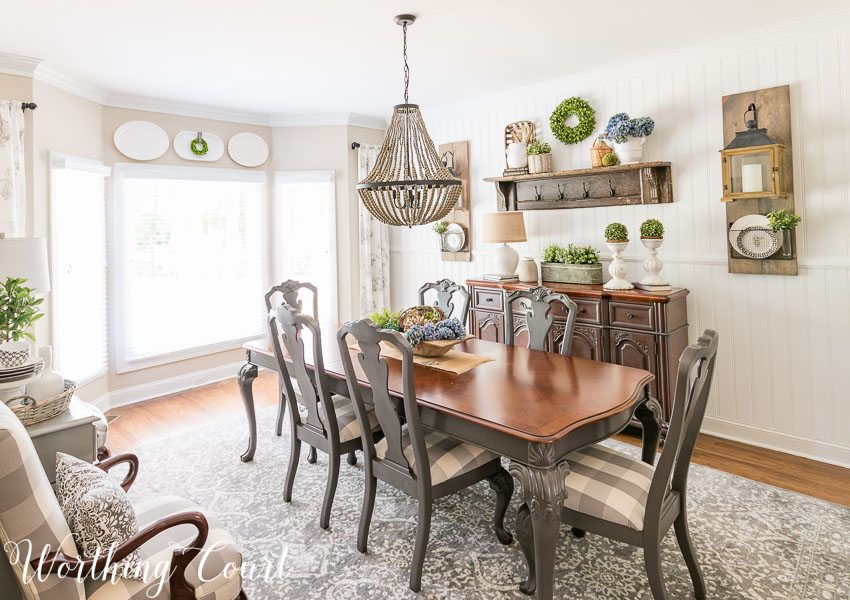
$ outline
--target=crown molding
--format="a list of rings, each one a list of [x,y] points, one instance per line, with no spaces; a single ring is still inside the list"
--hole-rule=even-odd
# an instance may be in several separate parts
[[[295,127],[318,126],[354,126],[382,130],[386,129],[386,121],[383,117],[379,117],[357,113],[313,113],[309,114],[278,114],[269,116],[269,125],[273,127]]]
[[[32,78],[42,60],[34,58],[6,53],[0,53],[0,73],[11,75],[27,77]]]
[[[265,114],[246,111],[231,110],[224,108],[201,104],[178,102],[136,95],[113,93],[107,96],[104,105],[111,107],[138,110],[190,117],[210,119],[236,123],[269,126],[269,116]]]
[[[58,71],[46,65],[41,64],[36,70],[33,76],[34,79],[57,88],[99,104],[105,104],[108,97],[108,91],[79,80]]]

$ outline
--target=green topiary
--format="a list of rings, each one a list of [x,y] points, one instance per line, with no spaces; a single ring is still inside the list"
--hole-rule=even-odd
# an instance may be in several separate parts
[[[528,145],[526,149],[526,155],[538,155],[551,153],[551,146],[547,143],[536,140]]]
[[[615,153],[611,152],[612,153],[605,154],[602,158],[602,165],[606,167],[614,166],[619,163],[619,159]]]
[[[614,222],[608,225],[605,229],[604,233],[605,237],[608,242],[628,242],[628,230],[623,224]]]
[[[566,144],[575,144],[589,137],[596,125],[595,111],[586,101],[578,97],[573,97],[565,100],[555,108],[550,118],[550,127],[555,138]],[[577,116],[579,123],[574,127],[566,126],[565,121],[572,116]]]
[[[648,219],[641,224],[640,233],[642,238],[663,238],[664,234],[664,226],[658,219]]]

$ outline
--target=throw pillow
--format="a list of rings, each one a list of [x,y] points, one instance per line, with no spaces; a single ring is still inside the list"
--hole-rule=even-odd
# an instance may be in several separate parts
[[[84,461],[63,453],[57,453],[56,472],[56,490],[60,505],[79,551],[85,558],[92,558],[98,555],[103,556],[138,532],[138,525],[134,509],[126,493],[114,479],[101,469]],[[117,564],[110,565],[110,569],[116,569],[119,576],[135,579],[142,579],[141,558],[136,550]]]

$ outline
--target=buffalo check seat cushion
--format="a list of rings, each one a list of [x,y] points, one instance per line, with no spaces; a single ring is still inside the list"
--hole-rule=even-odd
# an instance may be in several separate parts
[[[361,430],[360,425],[357,419],[353,402],[349,398],[338,395],[333,395],[332,401],[336,415],[340,442],[342,443],[361,437]],[[378,431],[380,427],[377,417],[372,409],[368,409],[367,412],[372,432]],[[319,402],[320,412],[320,418],[325,422],[325,413],[323,404]]]
[[[567,455],[570,471],[566,479],[567,496],[564,505],[567,509],[631,528],[640,532],[643,528],[646,502],[654,473],[654,467],[603,445],[595,444]]]
[[[166,600],[170,598],[168,578],[164,577],[164,584],[160,586],[160,574],[169,567],[173,552],[176,547],[189,545],[197,536],[197,529],[190,525],[180,525],[162,532],[140,547],[142,567],[147,569],[144,581],[132,579],[116,578],[114,583],[108,578],[86,580],[85,584],[87,600]],[[209,527],[208,537],[203,551],[197,555],[189,565],[185,573],[186,579],[195,590],[195,597],[199,600],[235,600],[239,596],[242,586],[241,574],[242,556],[230,535],[215,518],[205,514]],[[146,527],[157,520],[178,513],[201,510],[197,505],[180,497],[166,496],[138,503],[134,506],[140,529]]]
[[[423,430],[425,437],[425,446],[429,459],[432,485],[437,485],[455,477],[473,470],[499,458],[499,456],[478,446],[457,439],[437,431]],[[411,444],[407,425],[403,425],[401,442],[404,456],[414,474],[418,473],[412,444]],[[383,459],[387,451],[387,439],[383,439],[375,445],[377,459]]]

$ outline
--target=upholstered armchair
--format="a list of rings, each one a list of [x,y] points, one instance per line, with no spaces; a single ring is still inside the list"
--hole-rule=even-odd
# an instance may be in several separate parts
[[[150,575],[146,581],[102,576],[107,557],[85,559],[80,557],[60,506],[25,428],[5,405],[0,404],[0,541],[24,598],[28,600],[244,600],[241,576],[242,557],[229,534],[213,519],[204,515],[194,503],[177,497],[165,497],[134,504],[139,527],[138,532],[118,547],[109,560],[112,565],[138,550],[144,564],[149,565]],[[130,467],[120,487],[128,490],[138,473],[138,459],[129,453],[104,460],[96,465],[106,471],[121,463]],[[93,571],[100,575],[97,579],[85,576]]]

